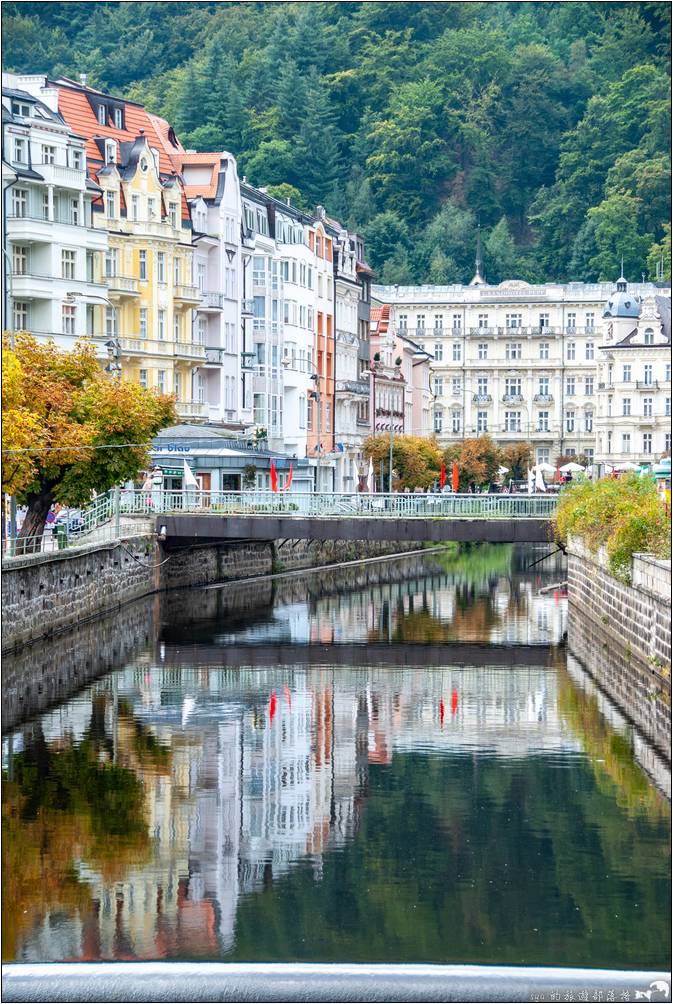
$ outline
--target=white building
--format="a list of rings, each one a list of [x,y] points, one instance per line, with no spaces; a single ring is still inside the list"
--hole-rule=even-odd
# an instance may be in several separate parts
[[[596,449],[597,368],[603,310],[613,290],[612,284],[548,284],[534,287],[517,279],[489,287],[478,274],[469,286],[374,287],[374,297],[390,306],[390,326],[397,332],[409,335],[431,355],[434,393],[433,430],[442,445],[489,432],[500,445],[529,441],[534,445],[536,462],[553,462],[558,455],[583,453],[593,459]],[[651,284],[627,284],[631,297],[653,296],[658,290]]]
[[[34,96],[20,89],[2,86],[3,147],[4,257],[6,327],[16,330],[29,330],[40,339],[54,338],[60,349],[71,349],[79,336],[104,334],[92,328],[92,311],[77,310],[77,302],[106,304],[108,291],[103,278],[103,258],[108,246],[107,233],[93,228],[91,202],[100,190],[87,176],[84,140],[73,134],[60,115]],[[3,80],[11,80],[11,75],[3,75]]]
[[[173,159],[183,178],[192,218],[194,253],[193,281],[202,293],[202,300],[192,314],[193,342],[205,347],[205,361],[197,376],[197,395],[208,405],[208,420],[234,430],[245,431],[252,423],[252,389],[250,380],[245,381],[242,367],[243,335],[241,209],[239,182],[235,158],[228,151],[210,154],[188,152],[175,155]]]
[[[606,304],[598,353],[597,393],[598,397],[596,460],[601,463],[651,463],[671,448],[671,297],[647,295],[641,300],[632,295],[624,278],[620,276],[616,290]]]

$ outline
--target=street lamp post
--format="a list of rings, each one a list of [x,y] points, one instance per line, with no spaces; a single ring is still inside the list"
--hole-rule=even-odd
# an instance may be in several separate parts
[[[109,362],[105,368],[107,372],[113,374],[117,380],[121,379],[122,368],[119,362],[121,354],[121,345],[117,334],[116,333],[104,343],[108,351],[108,356]],[[88,296],[85,302],[94,302],[104,303],[115,312],[117,308],[109,299],[103,296]],[[66,293],[65,302],[69,304],[73,304],[79,299],[85,297],[81,292],[70,291]]]

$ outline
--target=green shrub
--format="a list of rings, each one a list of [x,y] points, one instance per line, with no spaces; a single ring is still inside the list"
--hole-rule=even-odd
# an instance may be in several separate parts
[[[630,581],[632,554],[644,551],[667,559],[670,554],[670,524],[652,478],[633,473],[616,478],[604,478],[595,482],[585,481],[575,483],[562,490],[554,519],[556,539],[565,545],[569,535],[577,535],[594,554],[602,545],[606,547],[609,569],[615,577],[625,582]]]

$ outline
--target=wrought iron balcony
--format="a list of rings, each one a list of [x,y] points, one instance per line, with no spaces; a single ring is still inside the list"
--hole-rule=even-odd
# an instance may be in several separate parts
[[[533,400],[536,403],[552,403],[554,399],[552,394],[545,393],[541,393],[534,395]]]
[[[366,381],[343,380],[341,381],[336,381],[336,391],[342,393],[350,393],[359,395],[368,396],[370,391],[369,383]]]
[[[472,399],[473,403],[478,404],[488,404],[492,403],[492,396],[489,394],[474,394]]]
[[[524,398],[522,394],[518,393],[507,393],[502,396],[502,402],[509,404],[518,404],[524,402]]]
[[[200,310],[221,310],[223,306],[224,297],[222,293],[214,292],[202,292],[202,300],[198,308]]]

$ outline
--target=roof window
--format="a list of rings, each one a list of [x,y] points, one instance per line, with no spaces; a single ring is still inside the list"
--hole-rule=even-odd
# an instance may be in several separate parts
[[[124,129],[124,120],[123,111],[121,107],[116,107],[112,109],[113,122],[115,127],[119,129]]]
[[[105,140],[105,164],[112,164],[116,163],[117,157],[117,143],[113,140]]]
[[[31,114],[31,108],[30,104],[16,101],[12,101],[11,106],[12,114],[26,118],[29,118]]]
[[[105,104],[97,104],[96,114],[98,123],[102,125],[107,125],[107,112]]]

